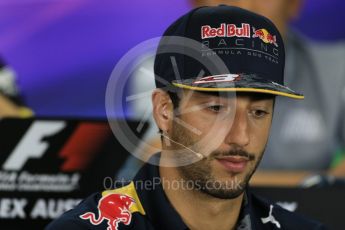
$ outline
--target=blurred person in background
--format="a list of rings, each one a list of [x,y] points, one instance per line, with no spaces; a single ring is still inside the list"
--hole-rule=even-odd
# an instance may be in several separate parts
[[[318,172],[329,171],[337,176],[345,176],[345,148],[345,119],[343,115],[345,111],[345,43],[317,43],[307,39],[295,31],[289,26],[289,22],[298,18],[304,0],[190,0],[193,7],[208,6],[213,6],[221,4],[238,6],[263,15],[272,20],[281,33],[285,41],[287,53],[285,71],[286,83],[292,87],[305,92],[305,100],[297,106],[292,106],[291,101],[278,97],[275,110],[278,116],[274,116],[269,143],[266,149],[266,154],[261,163],[261,168],[269,170],[304,170]],[[118,177],[131,178],[137,170],[140,163],[131,156],[120,172]],[[159,135],[150,133],[145,140],[157,147],[159,142]],[[133,82],[134,93],[140,83],[141,88],[144,81],[137,81],[135,76]],[[143,114],[139,106],[134,106],[136,113]],[[157,128],[151,126],[151,130]]]
[[[10,117],[21,118],[27,118],[33,116],[33,113],[31,109],[27,108],[24,104],[23,100],[20,95],[15,80],[16,76],[14,70],[7,65],[5,63],[1,58],[0,60],[0,118]]]

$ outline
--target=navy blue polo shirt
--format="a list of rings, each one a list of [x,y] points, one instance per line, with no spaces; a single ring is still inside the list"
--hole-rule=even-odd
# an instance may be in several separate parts
[[[47,230],[56,229],[143,229],[147,229],[182,230],[189,229],[176,211],[170,203],[165,194],[159,176],[159,167],[155,165],[145,164],[130,183],[126,184],[115,189],[93,194],[80,203],[77,207],[67,212],[47,226]],[[254,195],[249,189],[246,189],[244,198],[239,218],[236,228],[238,230],[271,229],[297,230],[320,229],[325,229],[323,225],[315,221],[307,219],[295,213],[290,212],[264,199]]]

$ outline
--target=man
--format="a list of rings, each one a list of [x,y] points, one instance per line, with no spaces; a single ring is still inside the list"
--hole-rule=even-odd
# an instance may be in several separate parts
[[[155,61],[155,76],[157,89],[152,93],[153,115],[162,136],[162,152],[153,156],[130,183],[112,190],[93,195],[49,225],[49,229],[186,229],[323,229],[321,224],[287,211],[276,205],[254,195],[246,187],[262,156],[268,139],[272,119],[275,95],[279,95],[302,100],[303,96],[283,85],[284,57],[284,45],[278,30],[268,19],[237,7],[219,6],[197,8],[180,18],[167,29],[159,45]]]

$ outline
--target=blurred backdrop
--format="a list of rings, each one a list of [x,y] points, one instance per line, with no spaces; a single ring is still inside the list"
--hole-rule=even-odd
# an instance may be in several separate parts
[[[113,68],[119,59],[130,49],[142,41],[161,35],[164,29],[174,20],[192,7],[188,0],[176,0],[164,1],[158,0],[134,1],[114,0],[91,1],[79,0],[29,0],[25,1],[13,0],[1,0],[0,5],[0,55],[16,72],[18,85],[28,106],[32,108],[37,116],[106,117],[104,102],[106,84]],[[333,42],[345,40],[345,28],[343,24],[344,20],[345,4],[344,0],[305,0],[301,17],[293,23],[293,27],[309,38],[322,42]]]

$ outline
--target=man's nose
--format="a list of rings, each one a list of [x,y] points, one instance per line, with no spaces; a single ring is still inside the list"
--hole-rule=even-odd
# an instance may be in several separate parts
[[[248,117],[245,111],[240,111],[242,112],[237,112],[226,136],[225,139],[226,144],[231,145],[236,145],[242,147],[244,147],[248,145],[250,141],[249,130]]]

